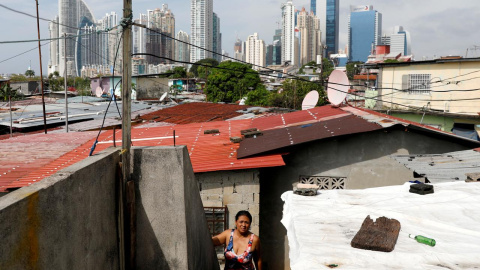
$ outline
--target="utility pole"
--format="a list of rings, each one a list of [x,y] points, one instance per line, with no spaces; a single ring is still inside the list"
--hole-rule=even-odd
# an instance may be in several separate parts
[[[67,35],[68,34],[64,33],[64,75],[64,81],[65,99],[65,114],[66,118],[65,120],[66,130],[67,134],[69,132],[68,123],[68,105],[67,86],[67,63],[66,59],[67,52],[66,47],[67,49]]]
[[[9,86],[7,84],[8,94],[9,101],[10,117],[10,138],[14,137],[13,136],[13,132],[12,128],[13,124],[12,109],[11,104],[11,91]]]
[[[122,23],[121,23],[123,34],[123,50],[122,98],[122,164],[122,175],[120,207],[121,210],[119,223],[121,224],[121,241],[120,239],[121,250],[120,259],[121,269],[135,269],[135,211],[134,184],[130,177],[131,172],[130,167],[131,151],[131,76],[132,72],[131,59],[131,42],[132,4],[132,0],[123,0],[124,5]]]
[[[40,38],[40,32],[39,19],[38,0],[36,0],[36,8],[37,22],[38,42],[39,55],[40,67],[40,75],[41,83],[40,88],[42,92],[42,99],[43,111],[44,127],[44,131],[46,135],[47,133],[46,114],[45,104],[44,97],[44,84],[43,80],[42,63],[41,49]]]

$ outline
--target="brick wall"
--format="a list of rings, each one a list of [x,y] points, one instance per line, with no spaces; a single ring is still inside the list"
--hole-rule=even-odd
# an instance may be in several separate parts
[[[222,171],[205,173],[199,173],[195,175],[198,183],[201,197],[204,207],[222,207],[227,206],[228,210],[228,217],[227,228],[234,228],[235,214],[241,210],[247,210],[251,213],[253,218],[251,227],[251,231],[259,236],[259,221],[260,189],[259,170]]]

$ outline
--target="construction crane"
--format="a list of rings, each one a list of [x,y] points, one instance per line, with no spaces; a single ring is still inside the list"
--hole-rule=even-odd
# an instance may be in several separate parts
[[[465,58],[469,57],[468,56],[469,49],[470,50],[471,50],[475,51],[475,58],[476,56],[476,51],[478,50],[480,50],[480,46],[478,45],[473,45],[473,47],[469,48],[466,49],[466,53]]]

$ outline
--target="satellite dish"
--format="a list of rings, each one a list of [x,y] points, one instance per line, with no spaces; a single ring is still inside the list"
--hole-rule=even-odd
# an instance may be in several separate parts
[[[342,71],[338,70],[334,70],[329,77],[328,82],[328,87],[327,92],[328,98],[330,103],[336,106],[340,105],[345,99],[347,95],[349,88],[349,81],[347,75]]]
[[[168,93],[169,92],[165,92],[160,98],[159,101],[161,102],[167,97]]]
[[[315,107],[319,99],[319,94],[316,90],[312,90],[307,94],[303,100],[302,105],[302,110],[306,110],[311,109]]]
[[[95,93],[97,97],[101,97],[103,93],[103,89],[99,86],[98,86],[95,91]]]

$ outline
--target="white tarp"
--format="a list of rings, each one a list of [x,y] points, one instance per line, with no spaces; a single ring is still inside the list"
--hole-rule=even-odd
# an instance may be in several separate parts
[[[410,182],[404,185],[358,190],[321,190],[317,196],[310,197],[295,195],[290,191],[283,194],[284,207],[282,223],[286,227],[290,251],[291,270],[331,269],[326,265],[337,264],[336,269],[480,269],[480,183],[458,183],[444,183],[434,185],[435,193],[426,195],[408,193]],[[390,253],[357,249],[350,246],[351,241],[360,228],[363,221],[368,214],[374,220],[380,216],[396,219],[401,223],[401,230],[394,250]],[[437,245],[433,247],[418,243],[412,239],[408,238],[408,234],[421,235],[435,239]]]

